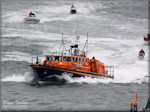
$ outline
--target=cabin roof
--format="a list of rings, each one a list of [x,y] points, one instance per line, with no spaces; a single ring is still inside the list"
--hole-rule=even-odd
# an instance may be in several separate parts
[[[64,57],[72,57],[70,56],[79,57],[84,57],[84,56],[77,55],[79,56],[71,55],[67,55],[63,54],[63,56]],[[45,55],[45,57],[50,56],[62,56],[61,54],[52,54],[48,55]],[[86,59],[87,57],[85,55]]]
[[[48,56],[62,56],[63,55],[60,54],[51,54],[49,55],[45,55],[45,57]],[[65,56],[71,57],[71,55],[67,55],[63,54],[64,57]]]

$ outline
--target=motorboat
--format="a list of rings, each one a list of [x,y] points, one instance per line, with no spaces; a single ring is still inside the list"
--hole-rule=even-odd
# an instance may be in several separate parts
[[[70,13],[73,14],[75,14],[77,12],[75,7],[71,8],[71,9]]]
[[[39,57],[38,56],[33,58],[31,64],[29,65],[32,69],[35,75],[35,76],[39,82],[51,81],[55,81],[57,79],[53,77],[58,77],[64,75],[64,74],[72,78],[87,77],[95,78],[112,79],[114,78],[114,67],[112,66],[108,66],[104,65],[104,63],[93,57],[92,59],[88,58],[87,53],[88,52],[85,52],[83,48],[82,52],[79,48],[78,40],[76,40],[75,43],[71,43],[68,53],[64,52],[64,50],[60,52],[60,51],[45,55],[45,58],[43,62],[39,61]],[[64,41],[62,37],[62,40],[61,45],[64,45]],[[87,45],[88,39],[87,40],[85,43],[84,48]]]
[[[139,53],[138,59],[139,58],[140,59],[144,59],[145,53]]]

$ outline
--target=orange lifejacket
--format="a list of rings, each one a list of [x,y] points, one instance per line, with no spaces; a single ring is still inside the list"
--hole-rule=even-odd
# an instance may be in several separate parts
[[[130,106],[132,107],[130,108],[134,108],[134,106],[137,106],[137,102],[136,101],[132,101]]]
[[[35,14],[31,12],[29,13],[29,17],[35,16]]]
[[[95,59],[92,58],[90,61],[91,68],[91,72],[95,72]]]

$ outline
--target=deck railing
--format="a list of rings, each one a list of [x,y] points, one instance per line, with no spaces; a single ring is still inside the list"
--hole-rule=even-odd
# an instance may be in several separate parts
[[[37,56],[35,56],[31,58],[31,64],[35,64],[40,65],[38,64],[43,65],[43,62],[45,58],[46,57],[38,56],[38,60],[37,61]],[[105,66],[106,75],[114,76],[114,67],[112,66]],[[75,64],[71,66],[67,66],[67,70],[68,69],[80,71],[87,71],[83,69],[82,66],[80,66]]]
[[[105,66],[106,75],[114,76],[114,67],[112,66]]]

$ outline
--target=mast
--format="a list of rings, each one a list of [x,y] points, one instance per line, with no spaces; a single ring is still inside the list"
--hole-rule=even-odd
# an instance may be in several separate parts
[[[82,50],[83,53],[85,48],[86,48],[86,52],[85,50],[87,56],[88,48],[88,31],[87,33],[87,39]]]
[[[77,56],[78,54],[79,56],[79,53],[78,43],[79,39],[79,35],[77,31],[77,28],[75,33],[77,34],[75,36],[76,40],[71,42],[70,49],[70,53],[72,56],[72,54]]]
[[[63,38],[63,32],[62,35],[62,40],[60,45],[59,54],[61,51],[61,46],[63,46],[63,53],[64,51],[64,47],[66,49]]]
[[[87,43],[86,52],[86,56],[88,52],[88,31],[87,34]]]

